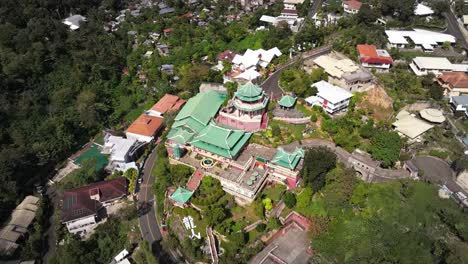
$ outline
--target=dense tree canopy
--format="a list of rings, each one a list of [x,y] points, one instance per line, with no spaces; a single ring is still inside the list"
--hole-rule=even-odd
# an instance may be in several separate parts
[[[325,175],[332,169],[336,166],[336,156],[333,152],[328,149],[323,147],[317,148],[312,148],[305,150],[304,165],[300,172],[301,177],[303,180],[305,185],[311,187],[314,192],[318,191],[325,186]]]

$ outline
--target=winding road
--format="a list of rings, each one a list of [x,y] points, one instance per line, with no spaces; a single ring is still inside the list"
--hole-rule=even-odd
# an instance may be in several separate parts
[[[274,100],[278,100],[282,96],[283,92],[279,85],[279,80],[280,74],[283,70],[288,68],[299,60],[302,59],[308,59],[329,53],[332,47],[326,46],[325,47],[317,48],[316,49],[301,53],[292,58],[290,61],[283,65],[279,66],[279,68],[266,79],[261,85],[264,91]]]
[[[143,238],[148,242],[152,249],[154,254],[158,258],[160,263],[177,263],[177,256],[172,252],[165,252],[162,248],[161,243],[162,239],[161,228],[156,217],[156,210],[157,210],[155,198],[152,192],[152,187],[155,181],[155,178],[152,174],[156,159],[156,149],[155,147],[146,160],[143,167],[143,179],[137,196],[139,205],[143,204],[148,208],[139,217],[140,230]]]

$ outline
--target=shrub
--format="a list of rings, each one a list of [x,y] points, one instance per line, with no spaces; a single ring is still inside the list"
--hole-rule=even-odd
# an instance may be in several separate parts
[[[283,200],[284,202],[287,207],[291,209],[292,208],[295,206],[297,201],[295,195],[293,193],[289,192],[288,192],[284,195]]]
[[[266,224],[262,223],[260,223],[260,224],[256,226],[256,231],[260,232],[264,232],[266,229]]]

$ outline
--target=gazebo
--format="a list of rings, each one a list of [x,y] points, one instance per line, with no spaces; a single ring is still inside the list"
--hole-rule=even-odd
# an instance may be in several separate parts
[[[296,102],[296,98],[293,97],[288,95],[286,95],[282,97],[278,103],[279,104],[281,108],[286,109],[292,109],[294,106]]]

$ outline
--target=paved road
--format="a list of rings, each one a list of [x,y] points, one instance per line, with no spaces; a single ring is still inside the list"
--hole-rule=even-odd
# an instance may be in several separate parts
[[[281,66],[278,70],[271,74],[261,85],[263,89],[270,98],[274,100],[281,98],[283,92],[278,83],[279,81],[280,74],[283,70],[288,68],[295,63],[300,59],[307,59],[328,53],[330,52],[331,48],[329,47],[324,47],[302,53],[296,56],[289,62],[285,65]]]
[[[462,192],[468,195],[455,181],[455,177],[454,173],[447,162],[444,161],[435,157],[427,156],[421,156],[419,157],[415,157],[412,161],[418,168],[423,170],[424,174],[422,178],[428,180],[433,183],[442,185],[445,184],[451,191],[456,192]]]
[[[152,176],[152,171],[154,167],[156,158],[156,153],[154,149],[149,156],[146,161],[144,165],[143,176],[143,180],[140,186],[140,190],[138,194],[138,199],[139,203],[143,203],[147,205],[150,209],[146,213],[140,216],[139,219],[140,227],[143,238],[151,245],[156,241],[160,241],[162,238],[160,231],[160,229],[155,216],[154,200],[154,196],[152,192],[152,186],[155,181],[155,177]]]
[[[315,0],[315,2],[314,0],[311,8],[309,12],[309,18],[313,18],[313,17],[317,12],[320,7],[321,7],[323,0]]]
[[[454,36],[459,40],[464,48],[464,49],[468,51],[468,44],[466,39],[465,38],[458,25],[457,19],[453,12],[454,11],[449,10],[451,11],[444,13],[445,17],[447,18],[448,26],[446,32],[453,35]]]
[[[47,188],[46,195],[49,197],[50,201],[50,205],[51,215],[49,219],[50,226],[44,235],[47,237],[48,245],[48,249],[46,253],[43,257],[43,263],[49,263],[49,261],[53,254],[55,253],[56,249],[56,243],[57,243],[55,235],[55,231],[57,223],[56,222],[54,218],[54,214],[56,209],[59,208],[59,197],[57,193],[54,185],[49,185],[51,186],[47,186]]]

